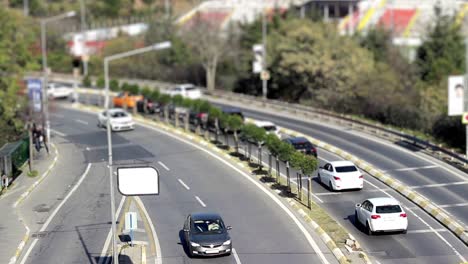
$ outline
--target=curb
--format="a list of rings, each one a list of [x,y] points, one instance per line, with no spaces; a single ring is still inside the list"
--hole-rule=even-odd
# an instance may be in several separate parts
[[[45,178],[51,171],[55,166],[58,160],[59,154],[58,150],[55,145],[56,144],[51,143],[52,148],[53,148],[55,153],[55,157],[53,161],[46,171],[45,171],[39,179],[34,182],[34,184],[29,187],[25,192],[21,194],[20,198],[18,198],[17,202],[16,200],[12,207],[15,208],[25,200],[29,195]]]
[[[176,128],[166,124],[145,118],[138,115],[134,115],[134,120],[147,125],[154,126],[159,128],[176,134],[184,137],[194,142],[198,143],[211,150],[223,158],[233,161],[233,157],[228,154],[224,152],[213,144],[206,141],[206,139],[201,136],[186,132],[180,128]],[[315,232],[319,235],[321,239],[327,246],[332,252],[336,259],[342,264],[350,263],[348,259],[327,233],[315,222],[301,209],[291,199],[287,199],[290,206],[297,211],[303,217],[306,222],[311,224]],[[84,110],[93,111],[100,110],[99,108],[92,106],[85,106],[81,104],[71,108],[75,108]],[[236,165],[237,165],[243,169],[246,167],[240,162],[235,161]],[[368,260],[367,255],[363,253],[367,260]],[[370,261],[365,261],[370,264]],[[250,174],[250,171],[247,172]]]
[[[15,252],[15,255],[10,259],[9,264],[13,264],[16,263],[21,254],[24,247],[29,240],[30,229],[25,225],[26,230],[27,230],[25,235],[24,236],[22,240],[18,246]]]
[[[368,173],[368,174],[384,183],[388,186],[395,190],[420,207],[430,215],[441,223],[451,231],[463,242],[468,246],[468,231],[465,231],[463,226],[461,225],[444,211],[426,198],[403,184],[397,180],[384,173],[370,164],[354,156],[347,152],[327,143],[325,143],[307,135],[285,128],[280,128],[280,131],[286,134],[297,136],[303,136],[319,147],[353,162],[359,167]]]

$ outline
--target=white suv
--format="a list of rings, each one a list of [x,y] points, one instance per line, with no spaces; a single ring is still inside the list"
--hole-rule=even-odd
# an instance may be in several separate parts
[[[165,92],[171,96],[180,95],[183,97],[193,99],[200,99],[202,94],[200,89],[195,87],[193,84],[183,84],[173,87]]]
[[[50,83],[48,84],[47,93],[48,97],[53,99],[64,98],[69,98],[73,93],[73,88],[60,84],[56,83]]]
[[[395,232],[397,231],[405,233],[407,232],[408,224],[408,220],[407,215],[398,201],[393,198],[387,197],[382,197],[380,198],[373,198],[365,200],[362,204],[356,204],[355,209],[355,220],[357,225],[362,225],[366,228],[368,235],[372,235],[375,232]]]

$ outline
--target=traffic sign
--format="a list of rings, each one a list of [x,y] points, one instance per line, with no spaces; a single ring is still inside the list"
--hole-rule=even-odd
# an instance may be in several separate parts
[[[260,76],[261,80],[269,80],[270,78],[270,73],[267,71],[262,71]]]
[[[462,124],[468,125],[468,112],[464,112],[462,116]]]

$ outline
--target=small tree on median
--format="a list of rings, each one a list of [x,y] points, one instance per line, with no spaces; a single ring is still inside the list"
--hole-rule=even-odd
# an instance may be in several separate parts
[[[271,156],[275,156],[276,166],[275,166],[277,173],[276,172],[278,182],[280,174],[279,161],[280,145],[283,143],[276,135],[272,134],[267,134],[265,142],[270,154],[270,159],[269,157],[270,165],[270,177],[271,175],[271,166],[272,168],[271,160]]]
[[[169,104],[171,101],[171,97],[167,94],[161,94],[158,99],[159,103],[163,106],[164,110],[163,109],[164,114],[164,118],[166,123],[169,123]]]
[[[238,132],[241,128],[243,124],[243,121],[241,117],[237,115],[230,115],[227,122],[228,124],[229,129],[233,131],[235,144],[235,153],[239,155]]]
[[[285,162],[286,164],[286,168],[287,184],[289,191],[290,189],[290,183],[289,164],[289,160],[291,159],[291,155],[296,152],[296,151],[293,146],[285,142],[281,141],[281,145],[280,143],[278,148],[279,154],[279,159]]]
[[[215,128],[215,137],[216,145],[219,141],[218,140],[220,130],[219,121],[219,120],[223,113],[220,108],[215,107],[211,107],[209,110],[209,117],[208,117],[211,123],[213,123]]]

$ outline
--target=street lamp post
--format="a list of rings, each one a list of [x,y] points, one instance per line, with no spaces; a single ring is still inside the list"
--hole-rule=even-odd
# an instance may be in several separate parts
[[[105,89],[105,109],[108,113],[110,103],[109,90],[109,62],[119,59],[141,54],[146,52],[159,50],[166,49],[171,47],[171,42],[166,41],[159,43],[146,47],[134,50],[105,57],[104,60],[104,67]],[[109,171],[110,191],[111,207],[112,229],[113,255],[114,263],[118,264],[118,257],[116,235],[116,228],[115,205],[114,193],[113,172],[113,168],[112,139],[111,135],[110,120],[109,116],[107,116],[106,129],[107,127],[108,154],[108,167]]]
[[[47,93],[48,83],[47,57],[46,50],[46,27],[47,23],[52,22],[66,18],[72,17],[76,15],[76,11],[72,11],[59,15],[43,19],[40,21],[41,25],[41,42],[43,74],[43,90],[42,88],[43,104],[42,110],[43,112],[43,119],[45,122],[45,127],[43,122],[43,127],[46,131],[46,141],[50,140],[50,126],[48,106],[48,97]]]
[[[267,70],[267,61],[266,63],[267,57],[267,46],[266,48],[267,42],[267,26],[266,13],[265,8],[264,8],[262,16],[262,33],[263,53],[263,58],[262,73],[265,73]],[[268,81],[266,77],[262,77],[262,96],[265,101],[267,99]]]

